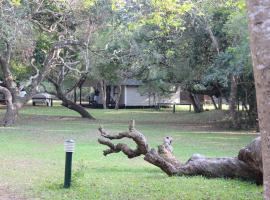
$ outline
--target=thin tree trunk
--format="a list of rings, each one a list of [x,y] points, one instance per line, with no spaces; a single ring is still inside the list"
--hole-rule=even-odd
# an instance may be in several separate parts
[[[153,96],[153,104],[155,108],[156,106],[156,93],[154,93]]]
[[[264,199],[270,200],[270,122],[270,111],[269,107],[270,101],[270,39],[270,0],[248,0],[248,7],[249,25],[251,46],[251,50],[253,62],[253,66],[256,89],[258,109],[259,123],[262,141],[262,149],[264,181]]]
[[[118,85],[117,88],[118,88],[118,92],[115,99],[115,109],[118,110],[119,108],[119,104],[121,95],[121,91],[122,91],[121,85]]]
[[[231,78],[231,86],[230,97],[229,112],[231,120],[232,126],[234,128],[239,128],[239,124],[237,108],[237,77],[232,75]]]
[[[257,126],[257,130],[258,128],[259,130],[257,120],[258,119],[257,104],[256,98],[256,94],[253,96],[249,97],[247,101],[248,105],[248,107],[246,104],[246,108],[249,118],[249,124],[254,125],[256,125]]]
[[[100,83],[101,89],[101,93],[102,99],[103,109],[107,109],[107,99],[106,88],[106,84],[104,80],[101,80]]]
[[[220,53],[218,41],[213,32],[209,24],[208,23],[207,21],[206,23],[206,31],[207,31],[209,35],[211,40],[212,40],[212,43],[218,54]]]
[[[220,97],[222,96],[218,97],[218,109],[221,110],[222,110],[222,105],[223,101],[222,103],[222,97]]]
[[[213,96],[210,96],[213,104],[215,108],[215,110],[218,110],[218,108],[214,99]]]

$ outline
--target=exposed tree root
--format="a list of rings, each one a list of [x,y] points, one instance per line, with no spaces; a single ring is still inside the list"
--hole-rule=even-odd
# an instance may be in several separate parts
[[[213,158],[207,158],[198,154],[194,154],[186,163],[182,164],[173,154],[172,141],[172,137],[165,137],[162,145],[158,146],[158,150],[148,148],[147,138],[135,128],[135,122],[131,120],[128,132],[123,132],[116,135],[112,135],[108,133],[101,127],[99,130],[102,136],[98,140],[99,143],[108,147],[110,147],[102,153],[106,156],[110,154],[122,152],[130,159],[136,157],[144,155],[144,160],[158,167],[168,175],[171,176],[183,176],[181,175],[192,176],[201,175],[210,178],[216,178],[220,177],[229,178],[239,178],[256,182],[257,184],[261,184],[263,179],[261,149],[261,139],[259,137],[254,140],[247,146],[239,151],[239,155],[235,157]],[[125,138],[131,138],[137,145],[136,149],[131,149],[128,145],[123,143],[113,144],[111,140],[119,140]]]

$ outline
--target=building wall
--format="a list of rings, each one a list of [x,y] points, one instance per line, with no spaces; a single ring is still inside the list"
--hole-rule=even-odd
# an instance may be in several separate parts
[[[189,103],[191,103],[190,95],[189,92],[185,91],[181,91],[180,96],[180,100],[182,104]]]
[[[180,87],[176,92],[171,94],[170,97],[165,98],[161,98],[158,102],[161,103],[174,103],[179,104],[180,102],[180,94],[181,92]]]
[[[119,104],[121,107],[121,105],[130,106],[151,106],[155,105],[155,102],[153,97],[152,96],[150,97],[147,95],[141,95],[138,89],[140,87],[138,86],[121,86],[121,92]],[[172,93],[170,97],[164,98],[156,98],[156,103],[178,103],[176,104],[183,103],[187,103],[187,102],[186,98],[182,98],[182,93],[179,88],[176,92],[177,93]],[[101,92],[98,98],[98,104],[102,104],[102,97]],[[114,89],[111,89],[111,96],[114,97]],[[180,99],[180,95],[181,97],[181,102]]]
[[[121,86],[121,93],[120,98],[119,105],[125,105],[125,98],[126,90],[126,86]]]
[[[138,86],[125,86],[126,89],[122,89],[125,94],[123,96],[123,101],[126,106],[152,106],[155,104],[154,99],[153,97],[149,97],[148,95],[141,95],[138,90]],[[177,93],[172,93],[170,97],[164,98],[156,98],[156,103],[180,103],[180,89],[179,89],[175,92]],[[125,97],[126,101],[124,101],[124,97]]]
[[[150,106],[152,103],[150,98],[146,95],[141,95],[138,90],[138,86],[126,86],[125,93],[125,100],[126,98],[125,105],[128,106],[149,106],[149,99],[150,101]]]

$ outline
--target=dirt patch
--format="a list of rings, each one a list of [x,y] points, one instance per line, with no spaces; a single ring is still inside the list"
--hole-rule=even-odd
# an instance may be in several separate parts
[[[26,200],[26,198],[24,197],[17,191],[12,190],[11,187],[7,186],[0,185],[0,200]]]

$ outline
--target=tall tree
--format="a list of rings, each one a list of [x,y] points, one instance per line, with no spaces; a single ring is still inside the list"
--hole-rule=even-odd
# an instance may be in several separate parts
[[[270,122],[270,111],[269,107],[270,101],[270,39],[270,0],[248,0],[248,10],[251,48],[253,63],[254,74],[256,86],[256,90],[258,106],[259,123],[262,140],[262,155],[263,159],[264,181],[264,199],[269,200],[270,198]]]

